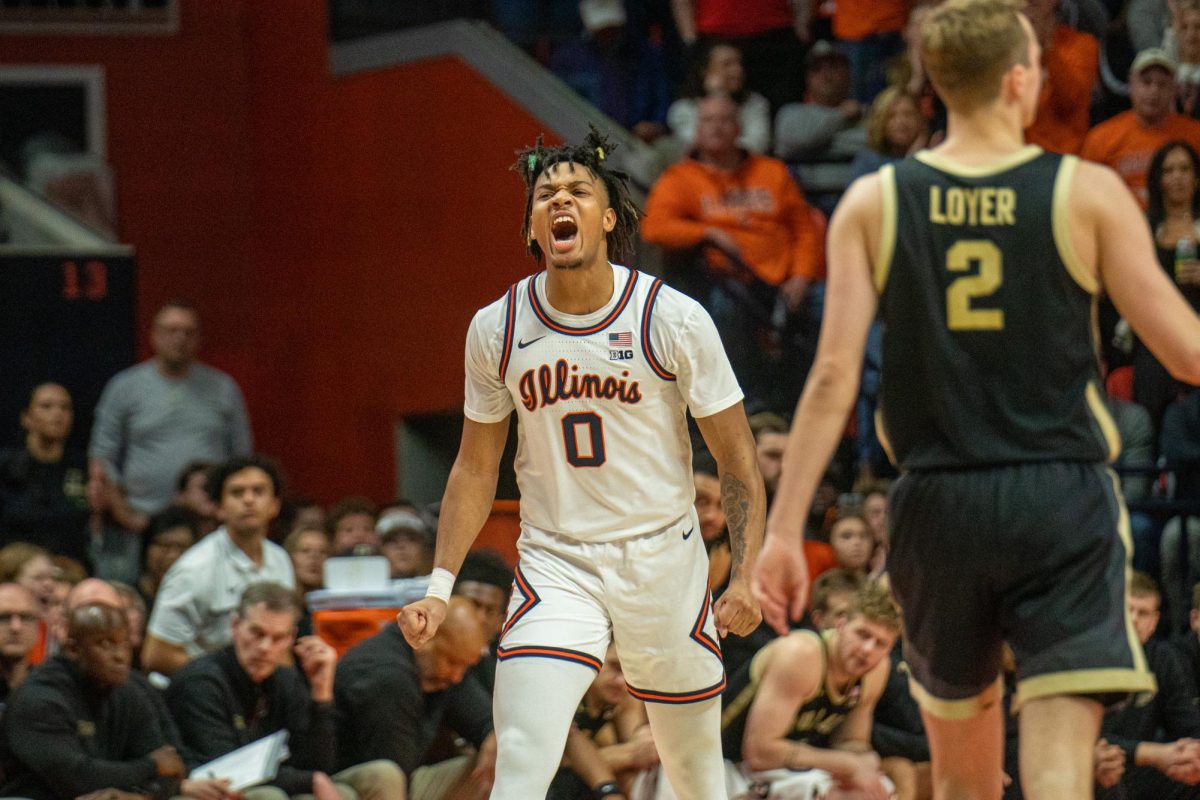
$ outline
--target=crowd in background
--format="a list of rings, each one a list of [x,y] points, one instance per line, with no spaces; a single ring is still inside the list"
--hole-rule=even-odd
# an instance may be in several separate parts
[[[447,622],[430,648],[414,653],[391,624],[339,654],[315,632],[305,595],[323,588],[327,558],[382,555],[394,581],[426,575],[431,568],[438,508],[349,496],[328,507],[287,492],[275,463],[254,454],[251,421],[233,378],[199,361],[200,313],[186,302],[172,301],[153,317],[151,358],[113,377],[97,405],[87,452],[71,449],[72,388],[51,382],[30,388],[17,439],[0,456],[0,795],[18,797],[232,797],[230,788],[190,770],[249,742],[286,729],[289,755],[271,784],[243,793],[252,800],[293,796],[459,798],[486,796],[494,760],[490,697],[498,642],[508,607],[513,565],[491,551],[475,551],[459,575]],[[825,224],[852,180],[939,142],[946,117],[923,72],[913,37],[926,4],[901,0],[691,0],[627,5],[618,0],[495,2],[492,21],[566,83],[661,155],[665,169],[649,191],[642,228],[644,243],[664,250],[667,281],[700,300],[713,317],[743,387],[768,497],[773,497],[788,436],[788,420],[811,364],[822,311]],[[828,753],[828,772],[879,766],[902,798],[930,797],[927,742],[906,680],[894,616],[872,593],[886,583],[887,481],[892,472],[873,429],[883,331],[875,326],[869,339],[858,404],[809,514],[805,546],[814,592],[798,633],[779,638],[767,627],[722,643],[730,685],[726,756],[759,772],[772,769],[763,742],[782,735]],[[1175,383],[1109,306],[1101,308],[1099,342],[1111,408],[1126,447],[1119,462],[1134,542],[1130,616],[1161,689],[1155,699],[1108,716],[1095,754],[1098,797],[1200,797],[1200,591],[1200,392]],[[1024,7],[1042,46],[1046,78],[1030,143],[1109,164],[1142,202],[1162,263],[1194,306],[1200,301],[1200,0],[1029,0]],[[579,709],[552,797],[567,800],[616,782],[619,797],[666,797],[641,703],[624,693],[618,654],[612,651]],[[759,726],[753,687],[817,651],[830,673],[860,691],[818,727],[799,704],[794,727],[783,733]],[[700,530],[709,552],[711,588],[718,596],[728,581],[731,560],[714,461],[698,447],[693,465]],[[847,631],[866,626],[888,645],[848,672]],[[1011,725],[1008,774],[1017,775],[1016,727]]]

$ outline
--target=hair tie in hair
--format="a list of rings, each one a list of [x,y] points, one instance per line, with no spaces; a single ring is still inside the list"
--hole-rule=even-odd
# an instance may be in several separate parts
[[[605,152],[603,147],[597,147],[596,151],[599,161],[603,162],[605,159]]]
[[[527,158],[527,163],[528,171],[530,174],[534,173],[537,161],[537,155],[534,153],[530,153]]]

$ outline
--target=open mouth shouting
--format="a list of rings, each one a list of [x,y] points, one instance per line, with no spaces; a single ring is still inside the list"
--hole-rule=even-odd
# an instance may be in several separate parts
[[[553,215],[551,227],[552,248],[557,253],[564,253],[570,251],[578,241],[578,223],[569,215],[561,212]]]

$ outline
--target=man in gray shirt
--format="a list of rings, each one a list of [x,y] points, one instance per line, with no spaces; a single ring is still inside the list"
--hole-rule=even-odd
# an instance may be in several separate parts
[[[125,523],[131,527],[141,529],[149,517],[172,502],[178,476],[189,462],[200,460],[219,462],[252,452],[252,442],[248,418],[241,392],[230,375],[195,361],[199,338],[199,313],[188,304],[172,300],[156,313],[150,338],[155,355],[150,359],[115,375],[106,386],[97,405],[89,452],[91,482],[119,485],[132,511]]]

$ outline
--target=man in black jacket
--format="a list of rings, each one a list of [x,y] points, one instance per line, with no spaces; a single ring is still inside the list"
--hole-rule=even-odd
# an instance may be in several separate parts
[[[495,738],[492,734],[491,698],[476,680],[462,680],[468,669],[478,662],[489,641],[486,628],[472,601],[457,595],[450,598],[447,615],[432,642],[414,653],[397,626],[387,626],[378,634],[350,649],[338,666],[335,690],[339,721],[340,765],[380,759],[395,761],[410,777],[409,800],[438,800],[455,781],[470,781],[481,787],[491,784],[495,755]],[[480,749],[473,770],[466,759],[453,758],[428,768],[421,766],[443,719],[452,729]]]
[[[1159,691],[1149,703],[1134,703],[1105,717],[1102,723],[1100,752],[1114,745],[1124,752],[1124,772],[1117,783],[1111,783],[1120,773],[1113,769],[1109,780],[1098,774],[1097,783],[1104,789],[1096,793],[1101,798],[1118,797],[1133,800],[1162,800],[1200,797],[1200,724],[1200,713],[1192,698],[1193,688],[1177,655],[1168,644],[1150,638],[1159,623],[1161,596],[1153,578],[1136,571],[1131,582],[1128,604],[1134,628],[1144,648],[1148,664],[1157,681]]]
[[[361,797],[365,800],[391,800],[404,797],[403,777],[394,764],[384,762],[359,765],[335,774],[337,746],[333,705],[333,678],[336,655],[332,648],[314,635],[294,641],[299,610],[293,591],[276,583],[253,583],[244,590],[233,623],[233,645],[188,662],[174,677],[168,693],[168,704],[180,727],[185,761],[190,769],[280,730],[287,730],[290,756],[280,767],[272,785],[245,791],[245,800],[275,800],[292,795],[314,795],[317,800],[338,800]],[[299,668],[280,665],[292,644]]]
[[[181,795],[200,798],[232,798],[221,782],[180,780],[185,775],[182,761],[163,733],[154,710],[144,692],[128,680],[132,653],[124,611],[105,605],[84,605],[71,612],[65,650],[32,673],[12,695],[4,717],[3,747],[6,782],[0,794],[40,800],[60,800],[103,789],[133,792],[158,799]]]

